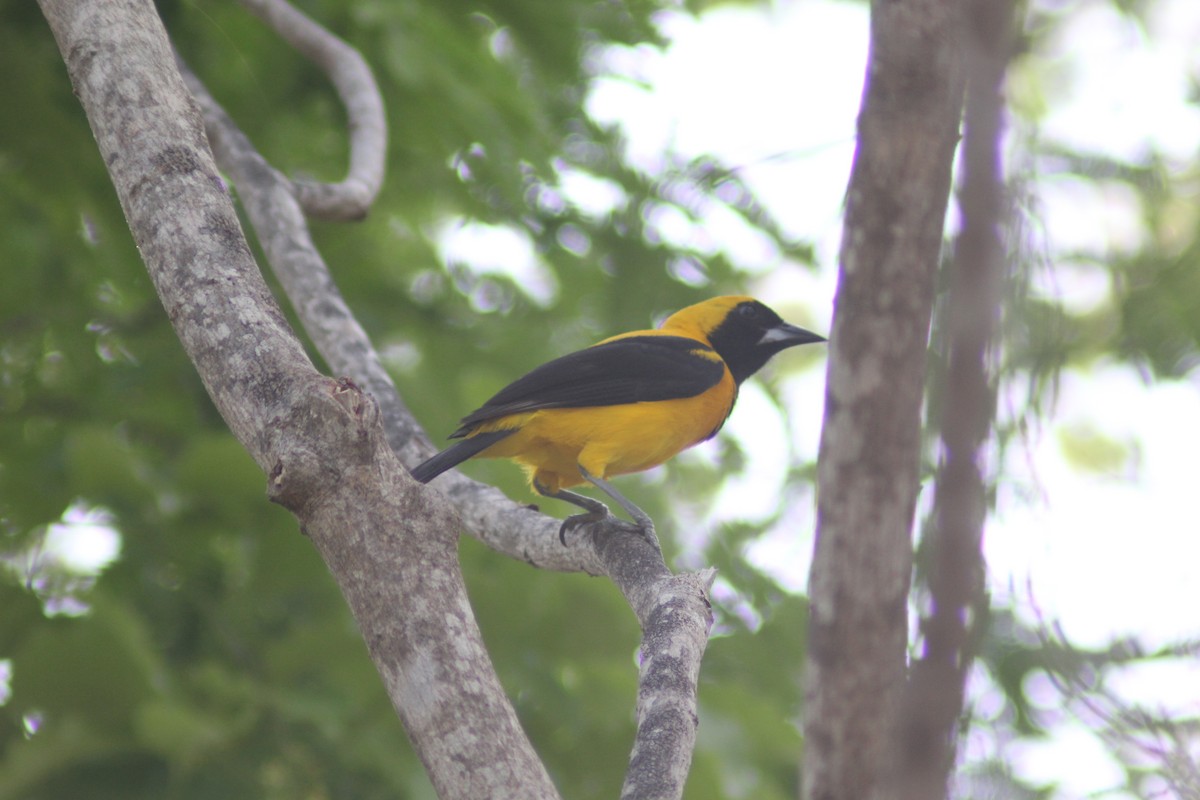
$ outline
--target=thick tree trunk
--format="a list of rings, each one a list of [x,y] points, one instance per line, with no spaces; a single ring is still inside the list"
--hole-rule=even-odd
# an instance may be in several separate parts
[[[804,796],[812,800],[872,800],[892,797],[898,761],[896,747],[899,713],[905,687],[908,639],[907,603],[912,565],[912,524],[919,483],[919,453],[926,349],[963,96],[962,3],[958,0],[877,0],[872,5],[870,54],[858,127],[858,145],[849,186],[826,392],[826,415],[819,456],[818,529],[810,586],[811,604],[806,678]]]

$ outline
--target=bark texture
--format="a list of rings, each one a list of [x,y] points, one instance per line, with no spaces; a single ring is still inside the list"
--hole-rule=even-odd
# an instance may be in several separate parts
[[[162,24],[149,0],[46,0],[42,4],[148,270],[180,339],[229,427],[268,474],[270,496],[293,511],[326,560],[350,606],[387,689],[441,797],[550,798],[558,795],[522,732],[494,674],[471,615],[456,561],[455,518],[445,507],[428,503],[385,441],[375,403],[350,382],[329,380],[316,372],[271,297],[241,233],[234,208],[208,148],[200,113],[179,76]]]

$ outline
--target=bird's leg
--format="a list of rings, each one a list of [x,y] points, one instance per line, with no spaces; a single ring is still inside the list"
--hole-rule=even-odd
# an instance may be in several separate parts
[[[578,468],[583,478],[607,494],[623,508],[632,518],[642,534],[656,549],[662,551],[657,538],[653,520],[644,511],[623,495],[607,481],[591,474],[582,465]]]
[[[611,514],[607,506],[601,502],[577,493],[561,489],[557,491],[552,491],[535,479],[532,486],[538,493],[550,498],[557,499],[570,503],[584,509],[588,513],[573,515],[564,520],[560,528],[559,534],[560,542],[565,546],[565,540],[567,533],[579,525],[586,523],[596,522],[609,518]]]

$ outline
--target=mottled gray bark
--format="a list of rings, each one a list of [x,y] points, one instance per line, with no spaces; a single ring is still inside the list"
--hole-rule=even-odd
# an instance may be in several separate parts
[[[826,392],[826,414],[819,455],[817,537],[810,581],[809,645],[806,669],[804,796],[810,800],[870,800],[894,797],[898,714],[905,688],[908,635],[906,614],[912,564],[912,525],[919,484],[919,454],[926,348],[954,154],[958,141],[964,77],[962,46],[964,7],[960,0],[878,0],[872,3],[870,53],[858,126],[858,145],[848,189]]]

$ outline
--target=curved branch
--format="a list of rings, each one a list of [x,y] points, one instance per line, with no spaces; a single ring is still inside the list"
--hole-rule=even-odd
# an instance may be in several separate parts
[[[307,214],[324,220],[353,220],[365,217],[383,182],[386,163],[387,129],[383,101],[371,70],[359,52],[284,0],[241,0],[243,6],[260,18],[303,55],[325,72],[336,89],[347,113],[350,138],[350,166],[345,180],[333,184],[293,180],[296,198]]]

